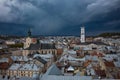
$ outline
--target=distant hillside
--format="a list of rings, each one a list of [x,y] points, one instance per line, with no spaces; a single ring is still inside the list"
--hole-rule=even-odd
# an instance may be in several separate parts
[[[120,37],[120,32],[110,32],[112,33],[108,32],[110,33],[106,32],[108,33],[102,33],[97,36],[103,37],[107,37],[118,36]]]

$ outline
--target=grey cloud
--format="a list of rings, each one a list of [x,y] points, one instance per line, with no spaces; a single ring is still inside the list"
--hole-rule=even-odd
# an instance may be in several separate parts
[[[120,3],[120,1],[118,0],[96,0],[96,1],[92,3],[87,6],[86,11],[84,14],[86,14],[83,16],[87,15],[84,19],[83,21],[86,22],[91,21],[93,19],[94,21],[94,17],[99,16],[100,17],[104,17],[102,16],[106,15],[111,11],[118,8],[118,6],[119,8],[118,3]],[[97,18],[96,17],[96,19],[97,19]]]
[[[65,27],[72,26],[74,26],[84,24],[90,21],[95,20],[96,20],[96,16],[101,16],[108,13],[114,9],[115,9],[118,7],[118,3],[120,3],[120,0],[1,0],[0,3],[0,10],[2,10],[2,12],[0,14],[0,21],[5,22],[11,22],[23,24],[28,24],[35,27],[32,29],[35,30],[35,33],[47,33],[54,32],[60,30]]]

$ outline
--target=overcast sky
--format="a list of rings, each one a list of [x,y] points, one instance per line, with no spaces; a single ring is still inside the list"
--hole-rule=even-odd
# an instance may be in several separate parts
[[[120,32],[120,0],[0,0],[0,34],[6,34],[21,35],[25,35],[28,29],[31,28],[32,30],[32,34],[35,35],[79,35],[80,33],[80,28],[83,24],[85,26],[87,35],[93,35],[98,34],[104,32]]]

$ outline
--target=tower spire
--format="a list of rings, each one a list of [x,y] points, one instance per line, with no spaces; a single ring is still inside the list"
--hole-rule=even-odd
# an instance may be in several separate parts
[[[31,29],[29,27],[28,33],[28,37],[31,37]]]

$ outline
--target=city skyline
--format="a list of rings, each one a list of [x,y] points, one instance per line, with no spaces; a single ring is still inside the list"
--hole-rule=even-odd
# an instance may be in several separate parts
[[[25,36],[29,28],[33,29],[32,30],[32,35],[80,35],[80,26],[81,28],[84,24],[86,31],[86,35],[97,35],[101,33],[108,32],[120,32],[120,26],[119,28],[120,22],[120,16],[119,18],[120,10],[120,5],[119,7],[120,1],[118,0],[74,0],[67,0],[63,1],[55,0],[13,0],[1,0],[0,3],[0,11],[1,9],[0,18],[0,34],[15,35],[23,35]]]

